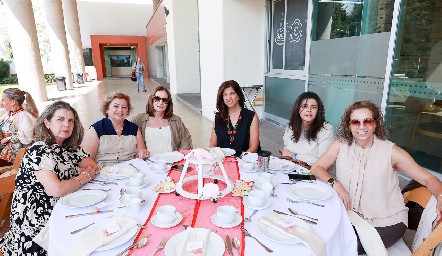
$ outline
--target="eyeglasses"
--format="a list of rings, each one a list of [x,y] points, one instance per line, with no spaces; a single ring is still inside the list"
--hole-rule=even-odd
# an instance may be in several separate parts
[[[369,118],[365,118],[367,119],[360,120],[354,119],[349,122],[351,126],[356,127],[360,127],[360,126],[362,122],[365,127],[373,127],[375,123],[375,119]]]
[[[158,101],[156,102],[162,101],[164,103],[169,103],[169,98],[162,98],[158,96],[155,96],[153,97],[154,101]]]

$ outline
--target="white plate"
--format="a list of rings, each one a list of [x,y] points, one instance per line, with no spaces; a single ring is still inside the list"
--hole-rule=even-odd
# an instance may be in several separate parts
[[[124,176],[116,176],[105,173],[99,173],[100,177],[106,180],[112,181],[114,180],[118,180],[125,179],[128,177]]]
[[[314,201],[318,201],[325,200],[331,197],[332,196],[332,192],[328,189],[321,186],[315,183],[298,182],[298,183],[292,185],[287,188],[288,192],[293,196],[299,199]]]
[[[61,205],[65,207],[74,208],[84,207],[93,205],[105,199],[107,195],[106,192],[99,190],[80,190],[67,195],[63,197],[59,200]]]
[[[241,215],[237,214],[234,215],[236,215],[234,221],[231,223],[229,223],[227,224],[220,221],[217,216],[217,213],[216,213],[212,215],[211,218],[212,223],[217,226],[223,228],[230,228],[238,226],[242,221],[242,219]]]
[[[161,173],[165,173],[169,171],[170,169],[170,167],[166,165],[166,168],[162,171],[158,171],[153,167],[151,167],[149,168],[151,172],[161,174]]]
[[[296,164],[290,161],[282,159],[275,158],[271,158],[269,162],[269,169],[275,171],[288,171],[295,168],[296,166]]]
[[[180,161],[184,158],[184,154],[183,154],[179,152],[168,152],[164,153],[159,153],[154,155],[149,158],[153,161],[155,161],[161,159],[166,161],[166,163],[172,164],[172,163]]]
[[[105,176],[112,177],[121,177],[125,178],[136,172],[137,171],[133,168],[123,166],[121,167],[115,167],[119,169],[119,172],[115,173],[110,173],[109,170],[114,166],[104,166],[100,171],[100,175],[104,174]]]
[[[268,208],[271,204],[270,200],[268,199],[267,198],[263,205],[259,206],[257,206],[251,205],[248,199],[248,197],[243,199],[243,203],[245,207],[253,210],[260,210]]]
[[[218,256],[222,256],[225,251],[225,247],[224,240],[217,234],[213,232],[209,232],[208,244],[207,245],[205,255]],[[170,256],[179,256],[186,236],[186,232],[182,231],[169,239],[165,247],[165,255]]]
[[[144,182],[142,184],[138,185],[134,185],[129,182],[131,181],[127,181],[125,184],[126,187],[131,188],[142,188],[146,187],[149,183],[149,181],[148,180],[144,180]]]
[[[293,238],[269,226],[262,223],[262,222],[258,221],[258,229],[261,234],[267,238],[275,242],[285,244],[296,244],[301,242],[297,239]],[[303,221],[291,216],[284,216],[280,218],[288,219],[294,223],[297,227],[305,229],[311,231],[311,227],[306,223]]]
[[[174,220],[170,223],[163,223],[159,221],[156,215],[152,217],[151,221],[152,225],[153,225],[159,228],[169,228],[174,227],[180,223],[182,221],[183,217],[179,212],[176,212],[176,216]]]
[[[221,148],[221,149],[225,156],[231,156],[235,154],[236,152],[235,150],[228,148]]]
[[[130,240],[137,234],[138,230],[138,224],[131,229],[129,230],[124,234],[122,234],[122,235],[111,242],[103,246],[96,249],[95,251],[103,251],[115,248],[125,243]],[[104,231],[106,228],[106,224],[110,222],[108,221],[114,220],[118,220],[118,218],[111,218],[102,221],[85,230],[83,233],[82,239],[97,231],[102,230]]]

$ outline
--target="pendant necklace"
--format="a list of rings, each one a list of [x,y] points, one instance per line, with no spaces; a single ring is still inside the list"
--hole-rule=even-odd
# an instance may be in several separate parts
[[[234,137],[237,132],[237,128],[239,123],[242,118],[241,114],[240,116],[239,114],[238,119],[234,128],[233,126],[231,130],[230,114],[229,117],[226,119],[227,123],[227,129],[228,129],[227,133],[229,137],[229,142],[231,145],[234,141]]]

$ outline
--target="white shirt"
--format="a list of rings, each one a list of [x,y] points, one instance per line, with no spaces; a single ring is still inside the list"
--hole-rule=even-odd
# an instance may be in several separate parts
[[[165,127],[154,128],[150,127],[146,127],[145,132],[145,137],[146,147],[147,149],[150,153],[152,155],[159,153],[172,152],[172,138],[171,134],[170,125]]]

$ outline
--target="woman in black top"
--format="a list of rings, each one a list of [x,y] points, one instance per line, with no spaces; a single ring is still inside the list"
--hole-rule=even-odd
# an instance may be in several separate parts
[[[216,106],[218,111],[216,113],[210,140],[210,147],[231,148],[238,152],[257,152],[259,147],[259,121],[256,113],[245,108],[245,97],[238,83],[233,80],[229,80],[222,83],[218,90]]]

